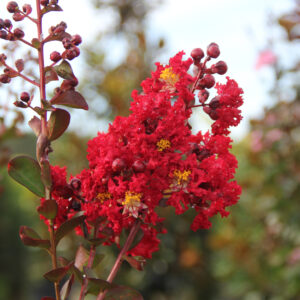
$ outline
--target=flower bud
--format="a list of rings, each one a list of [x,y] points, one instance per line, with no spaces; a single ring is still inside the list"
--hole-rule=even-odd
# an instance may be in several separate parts
[[[120,158],[116,158],[112,163],[112,170],[115,172],[120,172],[126,168],[126,164],[124,160]]]
[[[204,103],[208,98],[209,96],[209,92],[205,89],[201,89],[198,94],[199,101],[200,103]]]
[[[7,8],[8,12],[10,13],[14,13],[18,8],[18,4],[14,1],[10,1],[9,3],[8,1]]]
[[[13,16],[13,20],[17,22],[22,21],[24,19],[24,15],[23,15],[20,13],[14,13]]]
[[[62,58],[59,52],[55,51],[51,53],[50,56],[51,61],[56,62],[58,62]]]
[[[32,12],[32,8],[30,4],[24,4],[22,8],[24,13],[27,15],[28,15]]]
[[[16,101],[13,103],[16,107],[23,108],[27,108],[28,106],[24,103],[21,101]]]
[[[7,56],[3,53],[1,53],[0,56],[0,62],[4,62],[7,58]]]
[[[20,28],[16,28],[13,33],[16,38],[20,39],[24,37],[25,35],[25,33]]]
[[[28,92],[22,92],[20,96],[20,100],[24,102],[28,102],[30,100],[30,96]]]
[[[78,52],[70,49],[68,50],[66,50],[65,56],[68,60],[72,60],[76,57],[78,56],[77,53]]]
[[[215,83],[215,81],[214,76],[210,74],[207,74],[200,80],[199,85],[201,88],[202,86],[208,88],[208,89],[213,87]]]
[[[215,64],[211,66],[211,70],[213,73],[217,73],[221,75],[224,75],[226,73],[228,68],[226,63],[224,61],[220,61]]]
[[[64,38],[62,41],[63,47],[66,49],[70,49],[72,45],[71,40],[68,38]]]
[[[220,105],[220,96],[215,96],[217,97],[212,98],[210,102],[209,103],[209,107],[213,109],[217,109]]]
[[[58,0],[51,0],[50,3],[50,5],[57,5],[58,4]]]
[[[5,27],[4,22],[4,20],[0,18],[0,29],[3,29]]]
[[[207,55],[212,58],[217,58],[220,54],[219,46],[215,43],[211,43],[207,48]]]
[[[81,44],[82,40],[80,35],[76,34],[77,35],[72,36],[71,41],[72,44],[77,46],[77,45]]]
[[[49,4],[49,0],[40,0],[40,4],[43,6],[47,6]]]
[[[209,114],[210,118],[213,120],[218,120],[219,116],[218,112],[214,109],[212,109]]]
[[[200,48],[197,48],[193,49],[191,53],[191,57],[195,60],[199,61],[204,57],[204,53],[202,49]]]
[[[6,31],[2,30],[0,30],[0,38],[3,39],[7,39],[7,35],[8,35]]]
[[[133,163],[132,167],[134,171],[134,172],[139,173],[144,171],[145,169],[145,165],[141,160],[137,160]]]
[[[9,19],[5,19],[4,22],[4,27],[9,28],[13,27],[12,26],[12,24],[10,20]]]
[[[7,74],[4,74],[0,75],[0,82],[4,84],[8,84],[11,80],[11,79]]]
[[[79,191],[81,188],[81,181],[77,178],[72,178],[71,182],[70,183],[71,188],[74,190]]]

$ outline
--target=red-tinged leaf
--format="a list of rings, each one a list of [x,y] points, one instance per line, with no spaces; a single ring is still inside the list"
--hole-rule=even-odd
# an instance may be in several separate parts
[[[18,71],[18,72],[22,72],[24,69],[24,60],[22,59],[18,59],[15,61],[15,65]]]
[[[41,163],[41,178],[44,185],[46,187],[49,189],[51,189],[52,183],[51,171],[50,164],[48,160],[42,160]]]
[[[141,257],[142,258],[132,257],[124,255],[123,258],[125,260],[134,268],[139,271],[143,271],[144,269],[144,268],[146,261],[145,259]]]
[[[33,38],[31,42],[32,46],[37,49],[39,49],[41,45],[41,41],[40,43],[39,39],[35,38]]]
[[[62,41],[64,38],[71,39],[72,36],[68,33],[64,31],[61,31],[61,32],[49,35],[49,36],[45,38],[44,43],[46,43],[52,41]]]
[[[126,300],[143,300],[143,298],[141,294],[137,291],[131,288],[124,286],[115,286],[115,287],[109,290],[108,291],[105,296],[104,299],[105,300],[121,300],[119,299]]]
[[[110,289],[112,286],[112,284],[104,280],[95,278],[88,278],[88,281],[87,292],[85,293],[90,294],[97,295],[102,291]]]
[[[37,137],[38,135],[39,137],[39,135],[41,131],[41,120],[35,116],[28,122],[28,123],[31,128]]]
[[[63,60],[60,64],[54,67],[55,70],[59,77],[60,77],[64,79],[72,80],[75,76],[72,69],[71,65],[65,60]]]
[[[41,300],[57,300],[55,298],[46,296],[47,297],[42,297]]]
[[[5,74],[7,74],[10,78],[14,78],[20,75],[15,71],[12,69],[6,69]]]
[[[108,240],[109,237],[105,237],[107,238],[97,238],[89,239],[88,241],[93,245],[97,247],[98,246]]]
[[[56,139],[62,135],[68,127],[70,122],[70,114],[65,110],[61,109],[57,109],[51,113],[48,123],[48,137],[50,141],[52,141]]]
[[[69,265],[64,267],[60,267],[52,270],[48,272],[43,275],[46,279],[52,282],[60,282],[62,279],[67,273],[71,266],[71,264]]]
[[[68,297],[71,291],[72,286],[74,282],[74,275],[72,274],[69,278],[64,284],[60,291],[60,295],[62,300],[67,300]]]
[[[32,229],[26,226],[21,226],[19,231],[19,235],[24,245],[28,246],[44,248],[50,248],[50,241],[41,239],[39,235]]]
[[[16,181],[28,189],[35,194],[40,197],[44,197],[45,193],[45,189],[41,177],[41,169],[37,161],[30,157],[26,156],[17,156],[9,161],[8,166],[8,174]]]
[[[45,68],[45,82],[48,83],[52,81],[56,81],[59,80],[58,76],[54,68],[50,66],[49,66]]]
[[[58,261],[60,262],[61,266],[65,267],[66,266],[71,263],[70,262],[70,261],[64,257],[58,257]]]
[[[81,215],[82,216],[75,217],[64,222],[57,230],[55,236],[55,240],[56,246],[62,238],[73,230],[78,226],[84,222],[85,218],[85,216]]]
[[[64,267],[68,265],[71,264],[71,265],[70,271],[75,275],[77,280],[82,283],[83,281],[83,272],[82,272],[76,267],[75,266],[73,261],[72,260],[72,265],[71,263],[69,260],[63,257],[59,257],[58,259],[62,267]]]
[[[80,93],[73,90],[68,90],[56,96],[51,100],[50,99],[51,104],[54,104],[67,106],[69,107],[81,109],[88,110],[88,105],[84,98]]]
[[[75,267],[76,267],[81,271],[83,271],[83,267],[87,265],[88,264],[89,256],[89,251],[86,249],[81,245],[80,245],[77,250],[75,258],[75,264],[74,262]]]
[[[53,219],[56,217],[58,208],[57,204],[55,200],[45,200],[37,209],[38,213],[42,215],[46,218],[49,219]]]

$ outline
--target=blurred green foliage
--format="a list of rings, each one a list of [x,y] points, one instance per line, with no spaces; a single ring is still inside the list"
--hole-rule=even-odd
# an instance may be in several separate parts
[[[179,217],[170,209],[162,209],[161,215],[166,218],[167,234],[161,236],[160,250],[147,264],[143,273],[132,269],[125,263],[116,281],[133,287],[140,291],[146,300],[198,300],[202,299],[221,300],[243,299],[248,300],[300,300],[300,142],[300,89],[299,80],[300,62],[295,62],[293,69],[286,69],[281,65],[279,56],[277,64],[273,66],[275,77],[274,88],[271,92],[274,102],[274,106],[266,110],[262,118],[252,121],[249,135],[233,148],[239,162],[237,179],[244,189],[240,202],[230,210],[232,214],[226,219],[214,218],[212,229],[193,232],[189,229],[192,218],[190,211]],[[95,8],[102,12],[110,12],[115,19],[113,25],[99,34],[99,39],[86,47],[85,55],[87,64],[81,87],[83,93],[87,95],[93,113],[98,117],[128,114],[130,94],[149,73],[154,59],[162,49],[163,41],[149,42],[144,21],[151,10],[159,2],[137,1],[106,1],[94,0]],[[13,300],[40,299],[42,295],[51,295],[52,287],[40,276],[49,268],[47,253],[24,247],[18,238],[19,225],[27,225],[38,229],[41,234],[46,234],[46,230],[35,211],[39,201],[23,188],[7,178],[5,166],[9,155],[22,153],[34,156],[35,137],[28,135],[20,135],[17,124],[22,119],[20,115],[18,121],[10,128],[2,127],[0,131],[1,162],[0,179],[0,298]],[[80,137],[74,133],[68,133],[53,143],[54,154],[50,156],[52,165],[67,165],[69,174],[74,175],[86,166],[86,143],[88,139]],[[300,5],[297,9],[279,19],[280,26],[287,32],[287,37],[295,47],[300,37],[294,34],[293,27],[300,26],[299,17]],[[100,250],[107,255],[96,271],[105,278],[118,250],[105,247]],[[110,57],[110,47],[116,38],[124,42],[123,59],[117,62]],[[287,75],[293,82],[293,98],[286,102],[279,84]],[[74,253],[78,238],[72,237],[62,244],[59,254],[68,255]],[[70,298],[76,300],[78,295],[76,289]]]

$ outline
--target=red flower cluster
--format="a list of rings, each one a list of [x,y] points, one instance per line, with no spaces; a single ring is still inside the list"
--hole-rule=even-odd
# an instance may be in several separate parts
[[[137,219],[141,220],[142,240],[128,253],[135,256],[151,257],[152,253],[158,249],[159,240],[156,234],[166,232],[162,225],[162,220],[154,209],[159,206],[173,206],[178,214],[182,214],[191,207],[197,214],[191,225],[192,230],[211,227],[209,219],[217,213],[227,217],[226,207],[236,203],[241,192],[239,185],[233,180],[237,162],[235,158],[229,151],[231,147],[231,140],[227,135],[229,126],[236,126],[241,120],[239,107],[242,103],[242,91],[234,80],[227,78],[226,85],[216,84],[218,95],[208,103],[208,89],[214,85],[213,73],[225,74],[227,67],[224,62],[218,62],[219,69],[214,65],[210,68],[206,67],[207,61],[218,56],[217,45],[213,44],[214,51],[208,51],[205,61],[201,64],[201,51],[195,51],[195,57],[183,60],[183,52],[178,53],[166,66],[156,63],[157,70],[142,83],[143,92],[133,91],[132,95],[131,114],[127,117],[117,117],[110,126],[107,133],[100,133],[88,143],[88,151],[89,169],[84,170],[77,177],[81,182],[81,209],[86,216],[87,225],[98,223],[98,237],[106,238],[106,244],[119,243],[122,231],[131,228]],[[202,106],[204,110],[214,121],[211,132],[192,134],[189,122],[193,106]],[[187,72],[193,62],[197,70],[195,78]],[[56,200],[55,192],[59,185],[55,185],[53,195]],[[199,89],[198,99],[193,93]],[[196,105],[197,100],[200,104]]]

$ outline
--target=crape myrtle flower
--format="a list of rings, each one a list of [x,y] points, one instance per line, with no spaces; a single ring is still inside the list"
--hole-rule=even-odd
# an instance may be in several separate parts
[[[144,90],[140,93],[136,90],[132,92],[131,114],[127,117],[117,117],[110,125],[107,133],[99,132],[97,136],[88,142],[88,155],[89,167],[76,176],[80,182],[80,198],[84,199],[80,204],[80,209],[85,214],[87,229],[93,224],[97,224],[97,237],[105,239],[105,245],[116,244],[120,247],[120,237],[123,231],[130,229],[137,220],[141,221],[142,238],[136,246],[127,253],[133,256],[141,256],[145,258],[151,258],[153,252],[158,250],[159,241],[158,234],[167,232],[163,227],[163,219],[159,217],[155,209],[159,206],[174,206],[176,214],[181,214],[190,209],[194,209],[197,213],[191,225],[191,230],[206,229],[211,226],[210,218],[219,213],[223,218],[229,214],[226,208],[236,203],[242,190],[234,179],[237,162],[236,158],[230,152],[232,139],[228,136],[230,126],[237,126],[241,120],[242,90],[235,81],[227,77],[226,84],[215,83],[214,73],[223,74],[227,71],[227,66],[216,72],[216,64],[210,68],[205,65],[208,61],[219,56],[218,46],[214,43],[203,63],[204,53],[199,47],[192,54],[192,58],[183,60],[183,51],[171,58],[168,65],[156,64],[156,68],[151,77],[143,81],[141,85]],[[59,207],[59,213],[55,220],[58,227],[62,220],[76,213],[70,202],[77,198],[73,190],[69,195],[62,195],[66,190],[65,170],[54,167],[52,171],[54,185],[52,194]],[[193,135],[189,121],[194,106],[201,106],[213,121],[211,130],[205,133],[199,132]],[[207,89],[211,89],[215,85],[218,95],[210,100]],[[188,72],[193,63],[197,71],[195,77]],[[68,196],[68,202],[63,201]],[[201,97],[197,98],[196,91]]]

